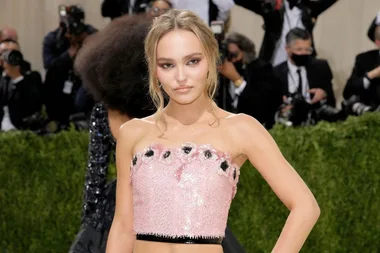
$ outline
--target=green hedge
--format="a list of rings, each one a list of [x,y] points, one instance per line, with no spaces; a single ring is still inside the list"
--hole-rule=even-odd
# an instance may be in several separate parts
[[[286,157],[302,176],[314,193],[321,207],[321,216],[304,247],[302,252],[315,253],[345,252],[376,253],[380,252],[379,234],[380,227],[379,167],[380,114],[369,114],[359,118],[349,118],[346,122],[337,124],[322,123],[314,127],[299,129],[293,129],[277,126],[271,132]],[[17,253],[67,252],[80,224],[81,203],[87,152],[88,134],[71,131],[48,137],[39,137],[29,133],[12,133],[0,134],[0,252]],[[259,174],[247,163],[242,169],[238,192],[231,209],[229,224],[248,252],[270,252],[280,232],[288,213],[285,207],[277,198]]]

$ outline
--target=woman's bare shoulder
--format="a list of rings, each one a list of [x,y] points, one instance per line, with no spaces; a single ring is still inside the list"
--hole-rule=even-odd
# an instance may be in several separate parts
[[[127,138],[130,140],[134,140],[138,139],[142,136],[143,136],[150,131],[155,124],[154,117],[152,116],[148,116],[150,117],[140,118],[142,119],[135,118],[128,121],[121,125],[120,130],[120,134],[122,138]]]
[[[244,140],[244,136],[248,134],[253,136],[258,134],[262,134],[263,132],[267,132],[266,130],[259,121],[258,121],[253,117],[249,115],[242,113],[238,113],[240,114],[230,114],[230,115],[226,117],[226,122],[227,121],[232,124],[228,124],[230,129],[231,130],[236,133],[235,137],[241,136]]]

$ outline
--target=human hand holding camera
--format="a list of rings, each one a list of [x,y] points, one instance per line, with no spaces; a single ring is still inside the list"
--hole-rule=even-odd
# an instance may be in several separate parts
[[[367,77],[371,80],[376,78],[380,78],[380,66],[377,67],[367,73]]]
[[[319,88],[313,88],[308,91],[311,94],[312,98],[310,104],[315,104],[327,98],[327,94],[323,89]]]
[[[227,61],[224,61],[220,68],[220,73],[225,77],[230,80],[234,82],[237,80],[241,79],[241,77],[237,70],[232,62],[225,60]]]
[[[73,35],[69,33],[66,34],[66,38],[70,41],[70,46],[68,50],[68,52],[71,58],[74,58],[79,50],[83,44],[84,40],[87,38],[88,34],[84,32],[80,33],[82,34],[77,35]]]

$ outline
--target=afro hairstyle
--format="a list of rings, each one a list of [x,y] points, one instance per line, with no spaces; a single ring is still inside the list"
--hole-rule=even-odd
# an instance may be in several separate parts
[[[152,18],[148,15],[143,14],[139,15],[123,16],[112,21],[102,30],[90,36],[86,39],[75,60],[74,66],[75,70],[82,80],[83,86],[93,97],[98,102],[103,102],[108,108],[119,111],[133,118],[140,118],[153,114],[155,109],[149,94],[148,77],[148,68],[144,56],[144,41],[152,23]]]

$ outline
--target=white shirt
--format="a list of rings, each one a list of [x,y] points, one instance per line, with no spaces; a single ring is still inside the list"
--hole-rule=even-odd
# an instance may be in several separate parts
[[[288,57],[285,49],[286,47],[286,36],[288,32],[292,29],[297,27],[300,28],[305,29],[304,25],[302,22],[302,10],[295,6],[291,10],[287,1],[284,1],[285,9],[283,21],[282,33],[280,38],[277,42],[275,48],[272,59],[272,65],[275,66],[287,60]]]
[[[133,14],[134,4],[135,4],[135,0],[129,0],[129,5],[128,12],[130,15]]]
[[[368,89],[371,83],[371,81],[365,77],[363,79],[363,83],[364,89]],[[378,15],[379,23],[380,25],[380,11]],[[380,54],[380,49],[379,51],[379,56]]]
[[[4,131],[8,131],[16,129],[16,128],[12,123],[10,119],[9,109],[8,106],[5,106],[2,108],[4,113],[1,123],[1,130]],[[23,80],[24,78],[25,77],[21,76],[15,79],[10,81],[9,85],[14,85],[19,82]],[[3,78],[5,75],[5,73],[3,73]]]
[[[171,0],[172,4],[173,4],[173,8],[180,9],[189,10],[197,14],[202,20],[208,24],[210,23],[209,16],[209,0]],[[229,12],[235,4],[233,0],[212,0],[213,3],[217,6],[218,10],[218,15],[217,19],[219,20],[226,21],[228,17]]]
[[[295,65],[288,60],[287,62],[288,66],[288,92],[293,93],[297,92],[299,85],[299,76],[297,71],[299,68],[301,72],[302,86],[302,94],[306,101],[308,102],[312,101],[310,99],[310,93],[308,93],[309,87],[308,81],[306,68],[302,66],[303,67],[299,67]]]
[[[232,105],[236,110],[238,103],[239,97],[244,90],[247,84],[245,79],[239,87],[236,87],[234,83],[231,81],[230,80],[229,87],[229,92],[231,96],[232,100]]]

